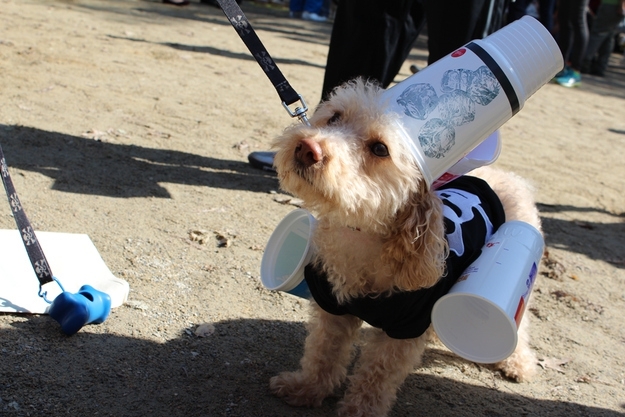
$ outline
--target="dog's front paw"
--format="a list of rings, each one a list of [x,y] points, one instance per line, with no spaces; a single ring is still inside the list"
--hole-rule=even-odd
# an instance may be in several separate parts
[[[358,389],[354,389],[353,384],[349,389],[344,398],[339,403],[338,417],[383,417],[387,415],[395,397],[388,392],[379,392],[376,388],[371,386],[366,389],[362,386]]]
[[[350,402],[342,401],[338,413],[338,417],[381,417],[386,416],[386,410],[382,407],[376,406],[373,404],[369,404],[361,403],[359,404]]]
[[[511,356],[503,361],[498,363],[494,366],[499,369],[504,376],[509,379],[516,382],[525,382],[530,381],[535,374],[537,360],[533,352],[530,351],[526,352],[516,352]]]
[[[530,347],[527,341],[527,336],[524,330],[519,335],[519,341],[515,350],[511,356],[495,365],[495,368],[501,371],[504,376],[509,379],[516,382],[525,382],[531,380],[535,373],[536,369],[537,359],[535,353]]]
[[[315,383],[300,371],[298,372],[284,372],[270,379],[270,389],[273,394],[284,399],[289,405],[296,406],[319,407],[324,399],[329,393],[327,390]]]

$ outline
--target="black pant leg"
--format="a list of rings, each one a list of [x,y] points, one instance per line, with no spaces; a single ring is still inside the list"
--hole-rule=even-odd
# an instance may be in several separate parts
[[[340,0],[338,4],[329,49],[322,92],[322,99],[326,99],[329,93],[336,87],[346,81],[358,77],[377,80],[384,88],[391,83],[401,67],[419,33],[424,21],[420,0]]]
[[[477,38],[481,38],[484,30],[485,15],[491,0],[424,0],[425,12],[428,30],[428,47],[429,53],[428,64],[435,62],[471,40]],[[482,27],[477,26],[481,23]]]

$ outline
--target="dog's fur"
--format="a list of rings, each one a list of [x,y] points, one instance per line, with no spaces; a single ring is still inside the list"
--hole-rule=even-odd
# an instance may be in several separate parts
[[[448,248],[444,236],[442,203],[426,184],[407,147],[392,126],[394,115],[381,108],[378,98],[382,90],[376,85],[358,79],[336,89],[328,101],[321,103],[310,120],[311,126],[299,125],[290,127],[275,142],[275,164],[282,188],[302,199],[305,207],[314,213],[319,221],[313,236],[318,252],[316,261],[326,273],[339,303],[363,295],[415,290],[434,285],[443,274]],[[301,371],[281,373],[270,380],[270,387],[273,393],[294,406],[319,406],[347,377],[347,370],[353,355],[353,347],[360,335],[361,320],[351,315],[337,316],[327,313],[313,302]],[[402,340],[389,338],[380,328],[367,331],[345,395],[339,406],[339,416],[385,416],[392,406],[399,386],[420,362],[432,329],[419,338]],[[530,188],[522,178],[486,167],[470,173],[486,180],[502,201],[507,220],[522,220],[540,229],[540,222]],[[534,356],[528,345],[526,317],[519,331],[520,339],[513,356],[495,365],[506,376],[517,381],[528,380],[535,368]]]

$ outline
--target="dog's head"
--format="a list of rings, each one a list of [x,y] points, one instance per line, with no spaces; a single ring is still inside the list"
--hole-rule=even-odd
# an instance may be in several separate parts
[[[311,126],[298,125],[290,127],[273,143],[277,151],[275,162],[282,188],[302,199],[306,207],[322,216],[327,216],[339,223],[368,230],[376,230],[394,221],[398,212],[409,203],[412,198],[427,191],[427,186],[407,147],[403,142],[393,122],[395,115],[386,113],[380,103],[379,96],[382,90],[376,85],[358,79],[336,89],[327,101],[321,103],[310,120]]]
[[[398,265],[405,260],[408,252],[413,255],[428,251],[437,252],[422,255],[436,258],[436,272],[430,273],[430,281],[439,279],[444,246],[440,202],[432,193],[397,128],[394,119],[399,116],[385,110],[380,100],[381,88],[375,84],[358,79],[337,88],[326,102],[321,103],[310,120],[311,126],[297,125],[290,127],[273,143],[277,152],[274,163],[283,189],[302,199],[304,206],[336,227],[345,226],[393,239],[386,252],[390,258],[397,258]]]

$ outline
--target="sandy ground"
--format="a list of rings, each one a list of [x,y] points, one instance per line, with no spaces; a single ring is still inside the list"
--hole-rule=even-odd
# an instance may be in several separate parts
[[[130,283],[129,303],[114,310],[104,324],[89,326],[68,338],[48,316],[0,314],[0,416],[333,416],[340,391],[319,409],[294,409],[269,394],[268,379],[276,373],[297,368],[302,351],[307,301],[262,289],[258,279],[263,247],[276,224],[295,207],[285,203],[275,176],[249,167],[246,157],[250,151],[268,149],[271,139],[292,123],[271,86],[219,9],[196,3],[181,9],[153,1],[111,0],[0,0],[0,139],[20,198],[36,230],[89,234],[112,272]],[[501,129],[505,147],[496,165],[522,174],[536,185],[548,250],[527,316],[533,323],[533,346],[539,355],[536,380],[516,385],[489,369],[458,358],[441,345],[431,346],[421,367],[406,380],[391,416],[616,416],[625,415],[625,166],[625,71],[615,54],[606,78],[585,77],[583,87],[571,90],[548,84],[527,102],[525,108]],[[286,10],[247,2],[242,6],[266,46],[296,90],[314,105],[319,98],[331,24],[289,20]],[[418,42],[398,79],[407,77],[409,64],[425,65],[424,36]],[[7,203],[0,212],[0,228],[16,228]],[[195,331],[202,325],[207,331],[200,338]],[[220,248],[220,235],[229,243]]]

